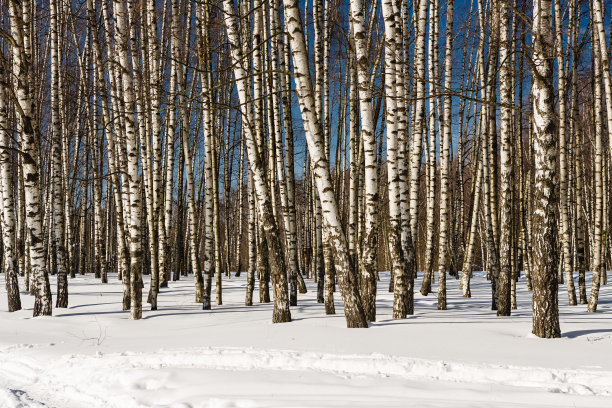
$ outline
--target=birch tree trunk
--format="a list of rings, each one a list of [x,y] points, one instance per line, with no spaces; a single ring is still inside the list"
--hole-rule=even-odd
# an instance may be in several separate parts
[[[41,182],[39,156],[40,137],[34,118],[36,107],[29,70],[31,66],[31,54],[27,31],[30,27],[24,22],[32,22],[28,12],[30,1],[20,2],[9,0],[9,16],[11,32],[13,39],[12,49],[13,63],[13,71],[16,81],[16,108],[20,121],[20,143],[23,154],[22,163],[25,197],[25,208],[27,231],[29,239],[29,260],[34,287],[35,300],[33,312],[34,317],[52,314],[52,303],[50,285],[44,250],[41,199]],[[22,11],[21,5],[26,12]]]
[[[9,137],[8,126],[8,111],[6,102],[7,100],[4,86],[0,85],[0,175],[2,207],[2,218],[3,260],[9,312],[21,310],[21,303],[17,273],[17,261],[15,247],[15,205],[13,195],[10,158],[9,149],[12,144]]]
[[[110,137],[107,138],[108,144],[108,165],[111,176],[111,181],[114,189],[115,211],[115,217],[117,224],[117,243],[118,265],[118,275],[122,280],[124,292],[123,297],[123,310],[129,310],[131,301],[130,294],[129,257],[126,241],[126,231],[123,205],[125,192],[121,183],[121,179],[118,173],[118,164],[117,149],[115,143],[115,133],[113,129],[109,104],[105,82],[105,75],[103,69],[101,46],[97,35],[92,38],[93,46],[93,60],[95,84],[95,88],[100,97],[102,108],[103,123],[108,124],[110,128]],[[94,28],[98,22],[96,14],[93,0],[88,0],[87,3],[89,25]],[[108,12],[106,2],[103,2],[103,6],[102,13],[105,20],[107,35],[110,35],[110,28],[108,20],[107,22]],[[111,70],[109,77],[112,82],[114,75],[114,70]],[[113,97],[113,102],[119,102]]]
[[[400,176],[398,159],[398,118],[396,114],[397,104],[397,77],[396,72],[398,63],[397,26],[392,0],[385,0],[382,4],[382,9],[385,26],[385,87],[387,150],[387,169],[389,184],[389,230],[388,240],[392,269],[392,275],[394,296],[393,317],[397,319],[404,318],[413,312],[413,275],[402,248],[401,229]],[[407,236],[411,236],[410,230]]]
[[[582,162],[580,158],[581,144],[582,139],[581,134],[577,127],[579,118],[578,93],[578,62],[579,58],[578,45],[578,28],[576,12],[576,0],[572,0],[572,12],[570,16],[575,24],[570,24],[572,29],[572,80],[571,119],[570,123],[574,132],[569,132],[574,135],[573,141],[574,145],[574,159],[571,164],[574,168],[575,177],[574,186],[575,197],[574,214],[574,218],[576,266],[578,271],[579,281],[579,292],[580,304],[587,304],[585,277],[586,272],[585,251],[585,226],[583,206],[583,183]]]
[[[364,181],[365,193],[365,225],[360,264],[361,286],[360,291],[367,321],[376,321],[376,296],[377,252],[378,242],[377,238],[378,220],[378,187],[376,139],[372,108],[372,97],[369,84],[369,74],[366,29],[364,21],[363,5],[361,0],[351,0],[350,4],[351,20],[353,28],[357,66],[360,116],[361,120],[361,137],[364,147],[365,177]],[[351,118],[352,121],[358,118]]]
[[[444,113],[442,121],[443,126],[440,150],[440,216],[439,239],[438,276],[438,310],[446,310],[446,275],[449,241],[448,237],[449,221],[449,197],[450,183],[449,179],[450,171],[450,157],[452,134],[452,96],[446,95],[444,98]],[[448,0],[447,5],[446,25],[445,76],[444,85],[447,91],[452,88],[453,35],[454,9],[454,0]]]
[[[500,9],[500,49],[499,53],[500,65],[500,93],[501,113],[500,130],[501,144],[500,165],[501,181],[500,186],[501,190],[500,199],[500,233],[499,237],[500,269],[498,282],[497,316],[509,316],[511,312],[512,249],[515,245],[512,236],[514,222],[512,208],[512,180],[513,166],[511,149],[513,128],[512,121],[513,88],[511,79],[512,73],[512,42],[510,30],[510,6],[502,2],[498,2]]]
[[[236,277],[240,277],[243,264],[242,263],[241,256],[243,232],[244,229],[243,225],[244,213],[243,209],[244,195],[244,163],[245,159],[244,150],[244,141],[241,136],[239,143],[239,151],[238,158],[239,162],[238,181],[238,187],[236,203],[236,208],[237,224],[236,226],[237,236],[235,240],[235,245],[234,254],[236,261]]]
[[[207,182],[212,188],[211,192],[212,204],[212,222],[213,232],[212,236],[214,247],[214,271],[216,279],[215,293],[216,295],[216,305],[223,305],[222,296],[222,280],[223,272],[221,262],[219,216],[219,188],[218,175],[219,169],[218,156],[210,121],[212,117],[212,112],[207,109],[209,117],[209,125],[207,134],[208,142],[208,148],[207,153],[211,162],[212,173]],[[207,79],[206,84],[210,83]]]
[[[259,216],[266,238],[272,275],[274,283],[274,303],[273,322],[278,323],[291,321],[291,315],[289,309],[288,286],[284,255],[277,226],[273,216],[269,190],[265,181],[265,171],[262,164],[259,150],[251,129],[247,124],[245,128],[246,141],[249,164],[252,172]],[[233,16],[235,15],[233,0],[224,0],[223,4],[225,13],[225,20],[231,53],[240,101],[246,112],[243,112],[243,123],[252,123],[249,106],[248,108],[246,83],[247,75],[243,66],[244,61],[239,40],[237,25]]]
[[[164,271],[164,275],[169,274],[172,264],[172,252],[170,242],[170,238],[172,234],[173,194],[174,178],[175,144],[177,125],[177,102],[178,76],[179,72],[178,65],[180,62],[180,45],[181,35],[179,27],[180,18],[178,2],[172,2],[171,15],[171,28],[170,51],[171,58],[170,65],[170,73],[168,94],[167,98],[169,107],[167,119],[168,123],[165,138],[166,152],[165,175],[165,185],[163,209],[164,230],[163,237],[160,235],[160,249],[163,253],[165,264],[161,262],[162,254],[160,251],[160,267]],[[180,274],[175,268],[173,277],[179,278]],[[181,224],[177,214],[177,222],[176,229]],[[178,182],[182,187],[182,178]],[[159,286],[163,286],[164,282],[162,281]],[[179,144],[179,151],[182,149]],[[162,244],[166,247],[162,249]]]
[[[602,86],[601,63],[598,57],[600,53],[600,48],[599,40],[594,33],[593,38],[594,62],[593,66],[594,76],[594,96],[593,94],[594,104],[593,110],[594,116],[594,131],[595,135],[594,146],[594,162],[593,166],[594,188],[594,201],[592,205],[593,217],[592,240],[590,245],[592,253],[591,269],[592,273],[592,283],[588,306],[588,312],[597,312],[599,292],[602,281],[602,276],[605,270],[603,251],[604,232],[603,213],[604,200],[603,181],[604,154],[603,147],[603,127],[602,118],[604,113],[602,107],[602,97],[601,90]],[[607,51],[601,50],[604,54]],[[597,4],[597,0],[593,1]]]
[[[557,203],[556,186],[555,156],[557,152],[556,135],[556,123],[553,94],[553,59],[554,51],[552,17],[552,0],[536,0],[533,4],[533,80],[532,88],[533,102],[534,157],[535,161],[535,182],[533,206],[533,284],[533,332],[537,337],[552,338],[561,337],[558,309],[557,273],[558,255],[556,250],[557,222],[555,215],[555,207]]]
[[[162,136],[161,113],[160,107],[161,103],[162,79],[159,66],[160,52],[159,46],[155,0],[146,0],[144,14],[146,37],[147,60],[150,76],[147,84],[150,106],[151,128],[147,136],[147,142],[152,146],[148,158],[151,175],[150,179],[151,183],[150,189],[151,206],[150,223],[152,227],[149,233],[152,277],[151,286],[151,310],[157,310],[157,297],[161,280],[163,280],[163,271],[161,267],[165,261],[165,237],[163,225],[163,213],[161,213],[162,181],[161,162],[162,158],[161,140]]]
[[[418,239],[418,207],[419,175],[421,166],[422,150],[422,146],[425,118],[425,106],[426,60],[426,32],[428,1],[420,1],[418,4],[418,11],[416,19],[416,35],[414,64],[416,72],[415,83],[416,90],[415,95],[416,101],[414,106],[415,114],[410,157],[410,193],[409,197],[410,205],[410,222],[411,236],[415,243]]]
[[[211,106],[208,72],[202,72],[199,76],[202,91],[202,108],[204,151],[204,178],[205,188],[204,211],[204,278],[199,269],[197,237],[196,232],[197,218],[196,220],[195,183],[193,172],[193,161],[189,147],[190,142],[186,146],[183,139],[183,155],[188,171],[187,177],[190,192],[188,204],[189,220],[191,234],[189,243],[191,264],[193,270],[196,289],[196,302],[203,302],[203,310],[210,310],[212,306],[211,294],[212,290],[212,274],[221,272],[213,268],[213,240],[214,190],[213,157],[215,153],[211,146],[214,142],[212,135],[213,124],[210,110]],[[210,50],[208,26],[210,11],[208,5],[201,3],[196,10],[197,25],[200,29],[200,66],[208,68],[210,63]],[[182,124],[183,138],[189,139],[189,124],[187,110],[184,104],[186,100],[185,90],[186,75],[183,74],[182,67],[179,67],[179,76],[181,76],[179,97],[180,115]]]
[[[426,167],[426,228],[425,249],[424,276],[421,293],[425,296],[431,292],[431,283],[433,279],[434,257],[434,228],[436,184],[436,156],[437,138],[436,125],[438,117],[437,112],[438,106],[436,97],[432,97],[427,99],[429,106],[429,134],[427,138]],[[427,72],[429,85],[429,94],[437,95],[437,66],[438,60],[437,56],[438,52],[437,38],[438,24],[438,0],[429,1],[431,23],[430,21],[428,51],[428,68]],[[424,133],[427,136],[426,130]]]
[[[334,260],[339,285],[344,302],[344,309],[348,327],[367,327],[367,322],[357,286],[358,282],[349,257],[348,246],[340,222],[337,204],[333,193],[328,161],[326,156],[321,121],[317,118],[308,62],[300,14],[297,0],[284,0],[286,22],[291,46],[298,99],[306,131],[306,138],[309,152],[323,211],[323,216],[327,224],[329,243],[334,249]]]
[[[298,254],[297,227],[297,218],[295,192],[294,148],[294,139],[291,102],[291,83],[289,75],[287,74],[290,64],[290,56],[288,47],[284,40],[280,41],[282,52],[280,63],[281,76],[281,80],[283,112],[283,120],[285,135],[286,165],[287,199],[289,222],[288,238],[290,262],[296,263],[292,270],[296,272],[291,278],[291,295],[296,302],[291,301],[291,305],[297,305],[297,295],[295,285],[299,287],[300,294],[306,293],[307,289],[299,269]],[[278,11],[280,14],[280,4],[278,4]],[[283,39],[287,39],[285,34]]]
[[[248,263],[245,305],[248,306],[252,306],[253,302],[252,301],[255,283],[255,277],[257,257],[256,250],[256,220],[255,197],[252,184],[252,178],[250,174],[247,175],[249,213],[248,228],[248,257],[249,261]]]
[[[565,130],[566,110],[566,84],[562,26],[561,11],[561,0],[555,0],[555,21],[557,62],[559,105],[559,153],[560,201],[560,218],[561,234],[560,234],[563,259],[562,265],[564,270],[570,305],[576,305],[576,296],[573,278],[573,267],[572,256],[570,248],[570,224],[569,220],[567,199],[568,195],[568,184],[566,136]]]
[[[469,227],[464,254],[464,258],[462,267],[461,286],[464,297],[471,297],[470,280],[472,273],[474,251],[475,249],[476,230],[478,221],[478,216],[480,209],[480,195],[482,181],[483,165],[482,161],[484,156],[484,154],[478,159],[477,152],[478,148],[476,145],[475,150],[476,157],[475,170],[473,189],[474,190],[471,215],[470,216],[470,229]]]
[[[123,0],[113,0],[113,5],[116,40],[115,44],[118,55],[119,64],[121,71],[121,81],[123,88],[124,119],[127,153],[127,175],[129,187],[129,207],[130,220],[129,224],[130,246],[130,317],[136,321],[142,317],[142,260],[143,256],[141,242],[141,193],[139,173],[138,138],[135,131],[134,116],[135,109],[132,78],[130,74],[128,31],[126,25],[126,8]],[[130,3],[130,7],[134,6]]]
[[[57,290],[56,307],[65,309],[68,305],[68,288],[64,239],[65,229],[63,211],[63,196],[61,176],[61,156],[62,122],[60,108],[59,72],[60,68],[59,43],[59,7],[57,2],[53,0],[50,5],[51,9],[51,45],[50,49],[51,59],[51,107],[52,137],[52,156],[53,166],[52,183],[53,195],[52,234],[57,265]]]
[[[492,7],[491,40],[489,50],[491,63],[485,73],[485,64],[483,59],[481,61],[481,77],[486,83],[483,109],[484,115],[482,122],[483,136],[483,147],[482,151],[483,157],[484,205],[485,237],[486,235],[487,277],[491,280],[492,294],[491,310],[497,310],[497,290],[499,274],[499,262],[498,243],[495,239],[497,230],[496,191],[496,162],[494,153],[496,149],[495,125],[495,110],[491,108],[496,99],[494,82],[497,63],[497,49],[499,38],[499,11],[495,3]],[[481,9],[479,13],[482,22],[484,16],[483,4],[480,4]],[[480,27],[485,27],[483,22]],[[480,57],[484,59],[484,53]]]

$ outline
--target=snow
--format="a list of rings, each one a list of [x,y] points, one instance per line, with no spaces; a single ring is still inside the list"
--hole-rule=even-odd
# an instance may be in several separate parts
[[[171,407],[175,408],[200,407],[449,407],[612,407],[612,288],[602,285],[598,313],[586,313],[586,305],[568,307],[565,285],[559,287],[562,339],[544,340],[531,335],[531,300],[522,278],[517,286],[519,308],[509,317],[498,317],[490,309],[490,285],[481,272],[474,273],[471,299],[461,298],[457,279],[448,278],[448,311],[436,311],[436,293],[424,297],[415,292],[415,315],[401,321],[391,319],[392,295],[387,292],[389,273],[381,273],[377,303],[377,322],[367,329],[346,329],[340,299],[336,292],[336,316],[325,316],[323,305],[316,303],[316,286],[308,280],[309,293],[299,297],[299,306],[292,308],[293,323],[271,324],[272,303],[244,307],[245,275],[224,280],[223,294],[225,304],[204,312],[194,301],[193,279],[173,282],[159,294],[159,311],[143,310],[143,320],[129,321],[129,311],[121,311],[122,286],[112,275],[109,284],[101,284],[91,276],[80,276],[69,281],[69,309],[54,309],[54,317],[32,318],[33,297],[22,293],[23,311],[8,314],[3,275],[0,281],[0,407]]]

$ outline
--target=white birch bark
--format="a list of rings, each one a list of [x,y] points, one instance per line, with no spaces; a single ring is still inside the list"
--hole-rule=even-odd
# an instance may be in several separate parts
[[[162,80],[160,66],[160,55],[155,0],[147,0],[145,4],[144,20],[146,28],[146,45],[149,75],[148,87],[148,97],[150,101],[151,130],[146,136],[151,146],[148,159],[151,173],[151,207],[152,211],[150,215],[152,227],[149,232],[152,277],[154,278],[151,282],[151,310],[157,310],[157,295],[159,291],[160,281],[163,277],[163,271],[161,267],[165,262],[165,237],[163,225],[163,214],[161,210],[162,186],[162,164],[162,148],[161,143],[162,137],[161,114],[160,108],[161,104]]]
[[[437,110],[438,110],[437,97],[427,98],[429,109],[429,121],[428,150],[426,154],[426,230],[425,250],[424,277],[421,292],[424,296],[431,292],[431,282],[433,279],[434,257],[434,229],[436,178],[436,156],[437,138],[436,125],[438,117]],[[437,62],[438,47],[437,43],[438,29],[438,0],[429,1],[430,11],[430,15],[428,53],[428,75],[429,91],[430,95],[437,95]]]
[[[24,181],[26,225],[29,242],[29,260],[34,287],[35,299],[33,313],[34,317],[42,315],[52,315],[52,310],[50,284],[44,252],[42,220],[41,195],[41,180],[39,158],[40,135],[34,120],[35,108],[34,89],[32,89],[31,76],[29,72],[31,65],[31,54],[28,29],[31,20],[28,12],[24,13],[20,6],[27,11],[30,3],[26,1],[21,4],[15,0],[9,0],[9,18],[12,38],[13,73],[15,77],[16,86],[15,90],[16,98],[15,104],[20,123],[20,143],[23,154],[22,161],[22,168]]]
[[[554,50],[551,0],[538,0],[533,2],[533,82],[532,86],[533,104],[533,115],[535,175],[533,222],[533,270],[532,274],[533,284],[533,332],[536,336],[545,338],[560,337],[559,317],[558,312],[557,268],[558,256],[556,250],[557,222],[554,212],[557,201],[555,186],[556,182],[555,159],[557,147],[555,130],[556,124],[553,100],[553,60]]]
[[[401,234],[400,184],[399,175],[398,150],[398,118],[396,114],[397,106],[397,67],[399,54],[397,46],[397,21],[391,0],[385,0],[382,4],[382,9],[385,26],[385,85],[387,152],[387,169],[389,184],[389,216],[390,220],[388,241],[391,258],[394,295],[393,317],[397,319],[404,318],[413,312],[413,296],[412,275],[408,261],[402,249]]]
[[[295,267],[296,275],[291,277],[291,284],[298,286],[300,293],[306,293],[307,289],[299,269],[298,254],[297,225],[297,218],[295,192],[294,148],[294,138],[291,105],[291,83],[288,71],[290,64],[290,58],[289,49],[285,41],[287,37],[285,34],[280,42],[282,50],[280,61],[281,80],[283,111],[283,120],[285,135],[286,165],[287,197],[288,201],[289,227],[288,233],[290,262],[295,262]],[[295,294],[295,304],[297,304],[297,294]],[[292,279],[298,279],[295,284]],[[292,285],[292,295],[295,290]],[[280,3],[278,6],[280,14]]]
[[[592,254],[591,261],[592,283],[587,311],[596,313],[598,304],[599,290],[602,283],[602,277],[605,272],[605,266],[603,250],[604,232],[603,218],[604,214],[603,169],[604,165],[603,136],[603,125],[602,121],[603,113],[601,88],[602,88],[601,62],[597,56],[600,54],[600,44],[598,39],[594,34],[593,39],[593,48],[595,56],[593,60],[594,79],[593,83],[594,87],[594,105],[593,109],[594,117],[594,134],[595,132],[593,173],[594,181],[594,191],[592,207],[593,217],[592,215],[593,223],[590,248]]]
[[[63,211],[63,196],[61,176],[61,157],[62,123],[60,107],[59,71],[60,67],[59,44],[59,7],[57,2],[53,0],[50,5],[51,9],[51,45],[50,49],[51,59],[51,107],[52,137],[52,159],[53,163],[52,182],[53,193],[52,198],[53,211],[52,216],[52,236],[54,244],[57,267],[57,290],[56,307],[65,309],[68,305],[68,288],[64,240],[65,229]]]
[[[273,217],[270,198],[270,193],[267,187],[259,150],[251,128],[247,125],[244,129],[246,137],[247,152],[249,159],[249,163],[253,177],[259,215],[267,241],[272,276],[274,283],[274,303],[273,322],[277,323],[291,321],[291,315],[289,310],[288,287],[284,256],[276,223]],[[243,124],[251,122],[252,117],[248,108],[246,83],[247,75],[243,66],[244,62],[238,34],[237,25],[234,17],[235,13],[233,0],[224,0],[223,4],[225,13],[225,19],[232,60],[234,64],[234,74],[241,104],[246,111],[243,115]]]
[[[566,85],[565,66],[563,44],[564,42],[562,29],[561,8],[561,0],[555,0],[555,21],[557,65],[558,82],[559,104],[559,153],[560,201],[560,220],[561,234],[560,234],[563,258],[562,266],[564,270],[570,306],[577,304],[573,278],[573,267],[572,256],[570,246],[570,224],[569,220],[567,199],[568,195],[568,177],[566,137],[565,127],[566,113]]]
[[[422,150],[422,146],[425,118],[425,87],[426,79],[425,75],[426,69],[426,30],[428,1],[420,1],[418,4],[418,11],[416,21],[416,35],[414,64],[416,72],[414,81],[416,82],[415,103],[415,116],[411,147],[410,160],[410,193],[409,197],[410,205],[410,225],[411,235],[415,243],[418,239],[418,207],[419,175],[421,166]]]
[[[123,299],[123,310],[129,310],[130,304],[130,282],[128,252],[124,212],[124,199],[125,193],[121,184],[121,178],[118,171],[118,164],[117,151],[115,143],[116,133],[116,128],[111,125],[113,122],[109,108],[109,102],[105,82],[105,75],[103,70],[101,46],[97,35],[92,39],[93,45],[93,58],[94,74],[96,90],[100,97],[102,109],[103,123],[108,124],[109,128],[110,137],[107,137],[108,147],[108,164],[114,191],[115,211],[117,228],[118,275],[122,280],[124,292]],[[96,14],[93,0],[88,0],[87,4],[88,12],[88,17],[90,26],[95,27],[98,21]],[[108,35],[110,35],[110,26],[108,20],[108,8],[105,1],[103,3],[102,13],[105,20],[105,29]],[[109,76],[112,85],[115,69],[112,69]],[[114,103],[118,102],[116,98],[112,98]]]
[[[1,217],[2,223],[3,255],[5,279],[9,312],[21,310],[21,303],[17,273],[17,261],[15,247],[15,204],[13,196],[10,156],[9,151],[11,144],[8,130],[8,108],[6,103],[7,99],[4,86],[0,85],[0,174],[2,209]]]
[[[253,302],[252,301],[255,283],[255,277],[257,257],[256,250],[256,214],[254,188],[252,184],[252,177],[249,172],[247,175],[249,214],[248,223],[248,257],[249,261],[248,264],[245,303],[246,306],[252,306]]]
[[[121,72],[121,82],[123,89],[124,121],[126,138],[127,158],[126,168],[129,187],[129,209],[130,219],[129,223],[130,251],[130,317],[136,321],[142,317],[142,255],[141,238],[141,193],[139,173],[138,138],[135,131],[134,116],[135,108],[132,78],[130,72],[129,54],[130,42],[128,35],[126,6],[123,0],[113,0],[113,10],[116,38],[115,45],[118,55],[118,61]],[[129,6],[134,7],[130,0]]]
[[[306,138],[311,159],[312,169],[315,176],[317,188],[321,202],[322,209],[328,232],[329,243],[334,249],[334,259],[339,285],[345,305],[344,309],[348,327],[367,327],[367,324],[357,286],[357,279],[351,266],[346,239],[340,223],[337,204],[333,193],[328,161],[326,156],[321,121],[317,118],[308,62],[308,57],[306,53],[304,36],[298,4],[296,0],[284,0],[285,18],[289,34],[294,66],[294,72],[300,108],[306,131]]]
[[[163,219],[164,223],[164,232],[162,237],[160,234],[160,249],[163,253],[165,264],[161,262],[162,255],[160,252],[160,266],[164,271],[169,273],[172,265],[172,251],[169,243],[169,239],[171,235],[173,207],[173,198],[175,150],[175,142],[177,126],[177,108],[178,66],[180,62],[180,51],[181,35],[179,27],[180,14],[177,1],[172,2],[171,14],[172,16],[171,25],[170,54],[171,55],[168,97],[168,103],[170,106],[167,117],[168,123],[165,138],[166,155],[165,172],[165,185],[163,209],[164,213]],[[176,268],[173,272],[173,276],[180,277]],[[161,248],[165,243],[165,249]]]
[[[513,102],[511,77],[512,73],[511,41],[509,21],[510,13],[510,6],[500,1],[500,51],[499,55],[500,65],[500,95],[501,111],[500,132],[501,142],[500,165],[501,182],[500,207],[500,236],[499,240],[500,262],[500,270],[498,282],[497,316],[509,316],[511,312],[511,258],[511,251],[514,243],[511,236],[513,227],[512,200],[512,177],[513,167],[511,150],[512,136],[513,131],[511,106]]]
[[[367,320],[376,321],[376,286],[378,233],[378,185],[376,139],[372,108],[372,97],[369,84],[369,72],[367,48],[367,35],[363,11],[363,4],[361,0],[351,0],[350,4],[351,20],[353,27],[353,34],[355,42],[355,48],[358,79],[359,104],[361,124],[361,137],[364,147],[364,153],[365,175],[364,179],[365,199],[365,218],[364,233],[360,263],[361,286],[360,291]],[[350,118],[356,121],[358,118]]]
[[[444,108],[442,121],[442,134],[440,150],[440,216],[439,239],[438,274],[438,310],[446,310],[446,273],[449,241],[448,237],[449,221],[449,204],[450,182],[449,178],[450,174],[450,152],[452,148],[451,144],[452,134],[452,96],[445,94],[444,101]],[[447,91],[452,88],[453,34],[454,10],[454,0],[447,0],[446,31],[445,68],[445,74],[444,85]]]

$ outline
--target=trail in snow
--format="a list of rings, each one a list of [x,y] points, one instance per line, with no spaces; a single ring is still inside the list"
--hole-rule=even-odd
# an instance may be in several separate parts
[[[422,382],[454,383],[456,387],[479,387],[488,386],[524,388],[555,393],[600,397],[612,397],[612,371],[567,370],[483,364],[470,364],[374,354],[366,355],[348,355],[280,350],[260,350],[249,348],[190,348],[181,350],[159,350],[154,353],[136,353],[132,352],[88,355],[69,355],[39,367],[32,357],[17,357],[14,353],[0,352],[3,381],[19,384],[28,389],[34,389],[37,395],[53,399],[59,404],[99,407],[131,407],[152,406],[145,397],[148,391],[150,397],[161,393],[179,397],[176,392],[182,384],[174,378],[185,372],[249,372],[276,371],[283,375],[300,376],[307,381],[320,378],[317,373],[335,376],[347,384],[354,380],[369,383],[371,387],[384,382],[411,384]],[[42,407],[23,391],[10,390],[5,397],[4,407]],[[235,384],[237,392],[247,392],[256,386],[256,378]],[[245,398],[237,400],[248,405],[259,406],[256,401]],[[137,394],[146,394],[138,399]]]
[[[388,274],[381,273],[378,298],[378,321],[366,330],[346,329],[341,304],[336,301],[337,316],[325,316],[323,306],[316,303],[316,290],[310,281],[309,291],[292,310],[293,323],[271,325],[271,303],[244,307],[244,277],[224,281],[224,305],[205,313],[193,300],[193,281],[174,282],[160,294],[159,311],[143,310],[143,321],[131,321],[127,312],[121,311],[121,282],[112,280],[105,286],[88,276],[71,280],[70,308],[54,310],[54,317],[31,318],[32,297],[23,294],[25,310],[11,314],[1,310],[7,294],[0,291],[0,408],[53,407],[61,408],[102,407],[132,408],[157,407],[186,408],[251,407],[477,407],[612,407],[612,330],[610,286],[603,286],[598,314],[588,314],[582,306],[570,307],[563,304],[564,288],[560,288],[562,339],[542,340],[529,335],[531,322],[530,295],[521,280],[518,287],[518,307],[510,318],[498,318],[490,309],[490,285],[478,272],[472,282],[473,299],[462,299],[455,280],[449,279],[449,311],[437,311],[434,296],[416,295],[415,316],[402,321],[391,320],[392,294],[387,293]]]

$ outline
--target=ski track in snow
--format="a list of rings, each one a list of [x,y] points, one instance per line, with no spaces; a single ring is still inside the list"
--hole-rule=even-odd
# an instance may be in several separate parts
[[[270,324],[271,304],[261,304],[248,308],[243,307],[244,277],[224,282],[224,306],[214,307],[212,312],[204,313],[193,304],[191,281],[176,282],[160,295],[160,312],[144,311],[143,321],[131,322],[125,312],[117,311],[121,298],[121,281],[111,280],[105,288],[88,276],[73,280],[70,308],[54,310],[55,317],[31,318],[31,297],[23,296],[25,310],[11,314],[0,310],[0,408],[148,408],[375,407],[493,407],[497,408],[540,407],[612,407],[612,366],[609,352],[611,343],[609,287],[602,287],[600,314],[590,314],[561,304],[565,338],[546,341],[527,334],[530,327],[530,293],[521,285],[517,291],[519,308],[510,319],[494,317],[489,305],[490,289],[484,277],[474,273],[472,300],[460,297],[455,279],[448,282],[450,311],[435,311],[435,297],[416,296],[418,315],[400,323],[389,318],[392,296],[387,292],[388,274],[383,274],[379,283],[379,321],[366,331],[345,328],[341,305],[336,301],[338,316],[324,316],[322,306],[316,303],[314,285],[308,280],[309,290],[293,314],[295,322],[287,325]],[[6,302],[5,293],[0,292],[0,302]]]
[[[368,355],[319,353],[282,350],[261,350],[250,348],[208,348],[163,349],[153,353],[137,353],[131,352],[88,355],[68,355],[51,362],[45,367],[39,366],[33,358],[17,356],[6,349],[0,350],[0,375],[4,377],[0,383],[21,384],[23,389],[35,390],[34,395],[56,400],[59,406],[120,407],[136,407],[149,406],[128,393],[118,392],[113,394],[112,390],[130,389],[135,390],[161,390],[174,384],[168,378],[168,374],[177,369],[192,369],[246,371],[256,372],[262,370],[317,372],[332,374],[347,379],[365,377],[392,378],[413,381],[435,381],[464,383],[472,385],[499,385],[542,389],[552,393],[564,393],[608,397],[612,396],[612,372],[605,371],[568,370],[483,364],[471,364],[393,356],[374,353]],[[0,407],[46,407],[23,390],[9,389],[0,392]],[[237,404],[212,399],[208,406],[233,406],[250,405],[247,400]],[[146,372],[160,374],[142,375]],[[27,349],[32,345],[23,345]]]

